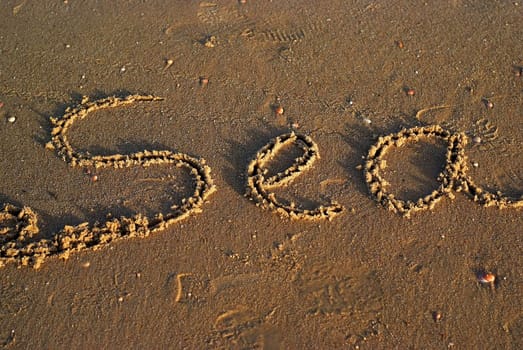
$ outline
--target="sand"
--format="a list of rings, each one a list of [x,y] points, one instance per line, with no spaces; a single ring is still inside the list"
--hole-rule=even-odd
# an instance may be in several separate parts
[[[262,349],[523,348],[523,276],[521,199],[522,191],[523,93],[523,4],[512,1],[485,3],[454,0],[411,4],[407,1],[153,1],[13,1],[0,3],[0,131],[1,135],[0,246],[0,346],[7,348],[89,348]],[[157,101],[136,101],[91,109],[63,131],[54,129],[74,113],[106,101],[130,101],[135,96],[162,97]],[[15,249],[24,248],[25,260]]]

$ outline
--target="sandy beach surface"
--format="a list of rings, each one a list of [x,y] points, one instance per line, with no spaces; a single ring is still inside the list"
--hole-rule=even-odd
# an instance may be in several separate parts
[[[374,1],[370,0],[290,1],[249,0],[197,1],[137,0],[119,1],[7,0],[0,2],[0,206],[0,347],[8,349],[132,348],[175,349],[523,349],[523,158],[523,2],[514,1]],[[133,95],[162,97],[157,101],[129,101]],[[401,129],[419,130],[414,137]],[[75,122],[55,128],[69,118]],[[440,131],[425,131],[435,124]]]

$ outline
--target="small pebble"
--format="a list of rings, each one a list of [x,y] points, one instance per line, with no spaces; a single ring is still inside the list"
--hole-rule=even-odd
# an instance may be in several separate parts
[[[401,40],[397,40],[399,41],[396,41],[396,44],[398,48],[402,49],[404,48],[404,44]]]
[[[442,318],[443,317],[442,313],[438,311],[434,311],[432,314],[433,318],[435,322],[439,322]]]
[[[477,162],[473,162],[472,166],[473,164],[473,167],[478,168],[479,167],[479,163]]]
[[[90,262],[86,262],[82,264],[82,267],[86,268],[90,267]]]
[[[478,276],[478,281],[481,283],[488,284],[492,284],[495,282],[496,278],[496,276],[492,273],[483,273]]]
[[[217,38],[215,36],[211,35],[212,36],[207,37],[204,42],[204,46],[210,48],[214,48],[217,43]]]
[[[409,96],[414,96],[415,94],[415,90],[411,88],[410,88],[406,90],[406,94]]]
[[[98,181],[98,176],[97,175],[93,175],[91,178],[91,181],[94,182]]]
[[[14,123],[16,121],[16,117],[12,116],[9,116],[7,119],[8,122],[10,123]]]
[[[486,107],[490,109],[494,107],[494,104],[490,101],[488,99],[484,98],[483,101]]]
[[[201,86],[205,86],[209,83],[209,79],[205,77],[200,77],[200,80],[199,81]]]
[[[480,136],[474,136],[472,140],[475,144],[478,144],[482,142],[480,141],[482,141]]]
[[[282,115],[284,112],[284,110],[282,106],[276,106],[274,110],[277,115]]]

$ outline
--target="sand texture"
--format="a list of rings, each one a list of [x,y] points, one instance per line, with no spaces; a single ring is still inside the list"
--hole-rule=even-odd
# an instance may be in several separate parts
[[[523,349],[523,3],[512,1],[278,1],[263,0],[183,1],[179,0],[79,1],[0,1],[0,287],[0,349]]]

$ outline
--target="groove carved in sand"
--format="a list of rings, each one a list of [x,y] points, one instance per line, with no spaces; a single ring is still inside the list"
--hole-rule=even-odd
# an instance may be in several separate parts
[[[320,206],[312,210],[304,209],[297,207],[295,203],[285,204],[279,201],[274,194],[269,192],[270,189],[288,184],[303,172],[311,167],[315,160],[319,158],[318,146],[310,137],[292,132],[290,133],[281,135],[272,140],[266,145],[259,150],[253,160],[249,163],[247,171],[248,176],[247,183],[247,196],[254,200],[261,206],[277,212],[283,216],[289,217],[292,219],[326,219],[330,220],[343,211],[343,207],[334,202],[326,206]],[[266,178],[267,171],[266,164],[285,148],[292,144],[297,144],[303,151],[303,155],[295,159],[294,164],[284,171],[270,177]]]
[[[89,249],[98,249],[116,240],[134,237],[145,237],[187,217],[191,214],[201,212],[201,207],[209,195],[215,190],[209,168],[203,159],[197,159],[183,153],[176,153],[166,150],[138,152],[126,155],[118,154],[104,156],[92,155],[75,150],[68,141],[67,132],[74,122],[97,110],[122,106],[138,102],[159,101],[163,99],[154,96],[130,95],[124,98],[111,97],[89,102],[86,97],[78,107],[68,109],[62,118],[50,118],[54,127],[51,134],[52,138],[45,148],[55,150],[67,162],[72,166],[87,167],[85,166],[122,168],[133,166],[172,165],[189,169],[194,182],[194,191],[192,196],[183,199],[180,205],[172,205],[168,213],[159,213],[151,218],[141,214],[113,219],[101,224],[91,225],[87,222],[74,226],[66,226],[50,238],[35,238],[38,230],[36,214],[28,207],[21,209],[9,204],[4,206],[0,215],[0,267],[12,261],[20,265],[30,265],[37,269],[48,256],[58,256],[65,259],[73,252]]]

